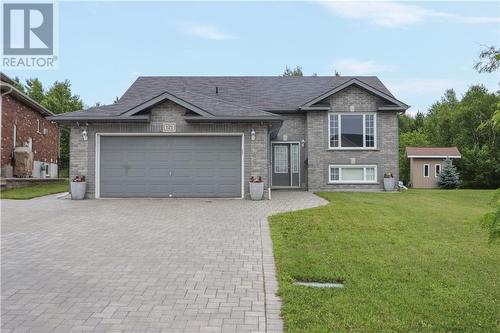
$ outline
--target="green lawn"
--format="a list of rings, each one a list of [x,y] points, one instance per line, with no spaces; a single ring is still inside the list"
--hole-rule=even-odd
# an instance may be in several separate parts
[[[63,182],[54,183],[43,185],[36,185],[25,187],[4,190],[0,192],[0,198],[5,199],[21,199],[19,200],[29,199],[46,195],[58,193],[63,192],[67,192],[69,189],[69,184],[68,180]]]
[[[283,313],[287,332],[500,332],[500,245],[488,243],[488,233],[478,224],[478,219],[493,208],[489,205],[494,191],[478,190],[411,190],[404,193],[319,193],[331,202],[326,206],[272,216],[270,222],[280,285],[280,294],[283,300]],[[342,289],[319,289],[292,285],[293,280],[312,281],[343,281],[346,287]]]

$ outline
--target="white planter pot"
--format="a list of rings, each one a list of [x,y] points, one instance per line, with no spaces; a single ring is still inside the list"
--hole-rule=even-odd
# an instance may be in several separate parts
[[[393,178],[385,178],[383,179],[384,185],[384,190],[387,191],[394,191],[395,187],[395,179]]]
[[[262,200],[263,195],[264,191],[264,183],[262,182],[258,183],[254,183],[250,182],[249,185],[250,196],[252,200]]]
[[[83,200],[85,196],[86,190],[86,182],[71,182],[70,184],[71,198],[73,200]]]

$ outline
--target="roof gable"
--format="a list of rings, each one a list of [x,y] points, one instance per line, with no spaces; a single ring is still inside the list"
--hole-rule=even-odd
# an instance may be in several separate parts
[[[349,87],[354,85],[359,87],[383,99],[392,105],[390,105],[380,108],[387,110],[391,109],[405,111],[409,106],[393,97],[393,96],[377,89],[355,78],[354,78],[330,90],[325,92],[300,106],[300,110],[319,110],[328,109],[330,105],[317,105],[323,103],[329,97]]]
[[[143,111],[151,108],[168,100],[180,105],[187,109],[196,113],[201,116],[212,117],[214,116],[206,111],[174,95],[167,92],[163,93],[149,100],[142,103],[120,114],[120,116],[132,116],[137,114]]]

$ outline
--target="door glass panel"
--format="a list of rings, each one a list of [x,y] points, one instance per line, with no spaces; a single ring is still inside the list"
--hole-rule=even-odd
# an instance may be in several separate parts
[[[292,144],[291,147],[291,159],[292,173],[299,173],[299,149],[298,145]]]
[[[274,148],[274,173],[288,173],[288,147],[284,145],[275,145]]]

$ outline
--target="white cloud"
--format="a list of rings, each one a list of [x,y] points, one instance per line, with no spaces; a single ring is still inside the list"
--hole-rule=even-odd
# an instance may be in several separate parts
[[[396,27],[416,24],[421,23],[430,18],[438,18],[448,20],[453,20],[465,23],[500,23],[500,17],[471,17],[463,16],[427,9],[420,6],[387,1],[332,1],[330,2],[322,2],[322,5],[335,15],[355,19],[368,21],[374,24],[387,27]]]
[[[216,27],[211,25],[199,24],[194,24],[192,25],[188,25],[181,28],[182,32],[188,35],[206,39],[215,40],[222,40],[235,38],[231,35],[221,31]]]
[[[401,94],[435,94],[442,95],[448,89],[452,89],[459,90],[465,88],[467,85],[467,81],[463,80],[451,79],[412,79],[410,78],[403,81],[386,81],[386,84],[390,91],[396,95]]]
[[[341,75],[361,75],[380,74],[381,72],[390,71],[396,68],[395,66],[379,64],[372,60],[343,59],[339,59],[333,62],[333,69],[341,73]]]

